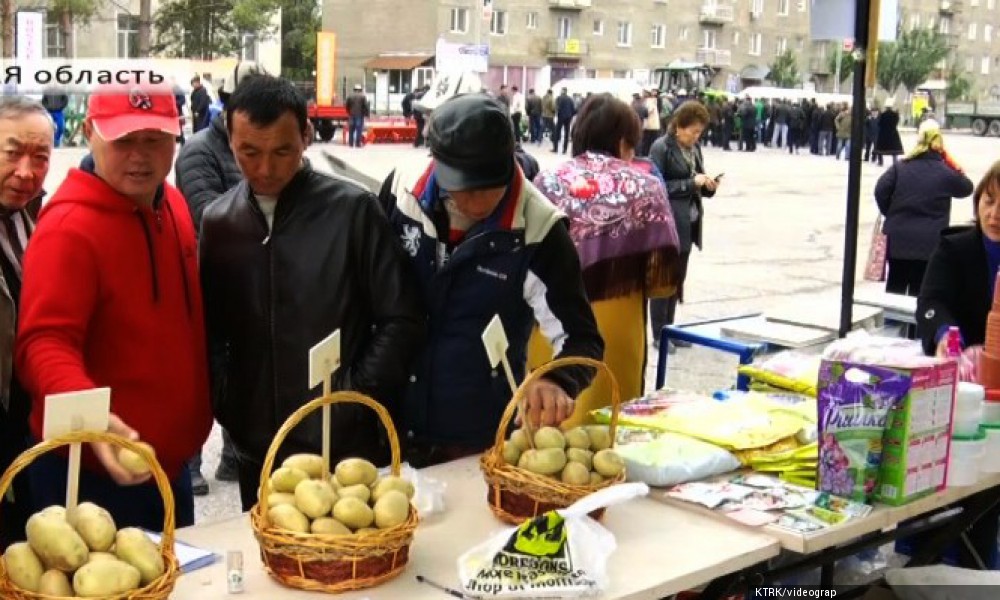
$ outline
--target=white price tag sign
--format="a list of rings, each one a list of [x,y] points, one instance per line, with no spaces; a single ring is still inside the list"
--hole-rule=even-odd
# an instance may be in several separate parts
[[[495,315],[483,332],[482,338],[489,360],[491,366],[496,367],[506,358],[506,354],[509,344],[502,322],[499,315]]]
[[[340,331],[339,329],[311,348],[309,352],[309,387],[311,388],[321,384],[330,377],[331,373],[340,367],[341,354]]]
[[[45,405],[45,417],[43,425],[43,439],[48,440],[75,431],[106,431],[108,427],[110,408],[110,388],[105,387],[81,391],[50,395],[46,396]]]

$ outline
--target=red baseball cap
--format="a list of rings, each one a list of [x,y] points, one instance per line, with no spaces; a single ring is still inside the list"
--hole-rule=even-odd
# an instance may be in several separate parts
[[[140,86],[105,85],[97,88],[91,96],[88,103],[87,116],[100,136],[107,141],[115,140],[134,132],[146,130],[157,130],[176,136],[180,135],[179,117],[173,91],[167,86],[148,85]]]

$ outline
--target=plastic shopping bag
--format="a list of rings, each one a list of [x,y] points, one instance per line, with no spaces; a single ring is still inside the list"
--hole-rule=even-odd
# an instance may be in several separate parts
[[[589,495],[567,508],[549,512],[526,521],[516,528],[508,528],[494,534],[483,543],[464,553],[457,561],[463,594],[478,598],[568,598],[597,595],[607,588],[607,561],[616,546],[614,535],[587,514],[592,511],[648,494],[649,487],[641,483],[628,483],[611,486]]]

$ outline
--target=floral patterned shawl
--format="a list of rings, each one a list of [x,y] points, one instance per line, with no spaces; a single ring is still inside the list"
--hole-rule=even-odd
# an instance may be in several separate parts
[[[654,175],[625,161],[601,154],[586,152],[551,170],[542,171],[535,179],[535,185],[544,195],[567,215],[570,221],[570,233],[579,254],[589,297],[593,300],[615,298],[641,291],[647,296],[671,295],[677,283],[675,273],[679,242],[672,213],[662,181]]]

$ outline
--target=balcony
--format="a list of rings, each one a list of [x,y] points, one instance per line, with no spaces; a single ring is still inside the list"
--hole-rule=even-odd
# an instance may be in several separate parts
[[[588,43],[582,40],[573,38],[565,39],[556,38],[554,39],[549,39],[547,45],[547,57],[555,59],[579,59],[588,54],[589,48]]]
[[[591,8],[592,4],[592,0],[548,0],[550,8],[554,9],[575,10],[581,10]]]
[[[939,12],[942,14],[947,14],[949,15],[954,14],[960,10],[961,6],[960,0],[940,0],[939,7]]]
[[[825,56],[817,56],[810,59],[809,66],[810,72],[815,75],[820,75],[825,76],[831,74],[830,59]]]
[[[731,50],[723,50],[712,48],[706,48],[702,47],[697,49],[696,54],[696,62],[704,63],[712,67],[726,67],[731,66],[732,62]]]
[[[711,24],[722,25],[733,22],[734,18],[734,8],[730,5],[722,5],[711,3],[706,3],[701,6],[699,21],[703,24]]]

